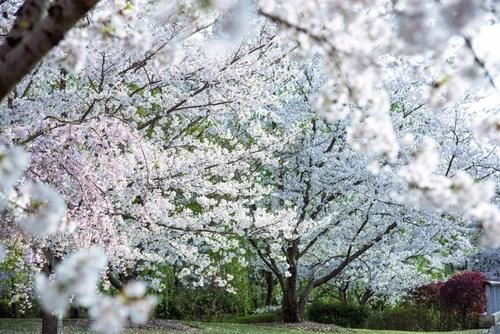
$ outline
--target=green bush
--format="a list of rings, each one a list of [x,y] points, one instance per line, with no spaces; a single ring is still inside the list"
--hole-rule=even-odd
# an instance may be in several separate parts
[[[369,314],[364,324],[364,327],[371,329],[397,330],[412,331],[433,331],[441,329],[441,323],[439,315],[430,309],[420,307],[403,305],[393,308],[387,309],[383,311],[374,311]]]
[[[8,318],[15,317],[15,314],[12,314],[12,310],[8,300],[7,298],[1,298],[0,301],[0,318]]]
[[[318,302],[312,304],[308,309],[307,316],[308,320],[321,323],[333,324],[345,327],[362,327],[368,315],[368,314],[365,308],[361,306],[345,304],[325,303]]]

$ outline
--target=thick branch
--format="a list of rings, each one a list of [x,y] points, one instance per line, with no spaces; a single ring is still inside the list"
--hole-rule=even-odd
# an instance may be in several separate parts
[[[313,281],[314,288],[322,284],[326,283],[335,277],[342,272],[342,270],[355,260],[358,258],[371,248],[377,243],[382,240],[383,237],[388,234],[398,226],[395,222],[390,225],[384,231],[371,241],[363,246],[359,249],[353,254],[346,257],[344,261],[343,261],[334,269],[329,273]]]
[[[487,68],[485,62],[481,59],[480,59],[475,50],[472,44],[472,42],[470,38],[466,36],[463,36],[465,43],[466,47],[468,48],[472,55],[474,59],[474,61],[484,72],[487,79],[491,85],[495,90],[498,90],[493,76]]]
[[[45,17],[11,50],[5,55],[5,59],[0,64],[0,100],[4,99],[17,83],[23,79],[43,58],[47,53],[61,41],[66,33],[83,17],[91,10],[98,0],[57,0],[49,8]]]
[[[248,240],[250,244],[254,249],[259,257],[270,270],[275,274],[277,278],[280,282],[281,285],[282,283],[282,276],[280,271],[278,267],[275,262],[271,258],[267,259],[260,249],[255,240],[251,239]]]
[[[307,283],[302,292],[299,303],[303,308],[306,303],[310,293],[313,289],[326,283],[337,276],[351,263],[362,255],[382,239],[386,235],[390,233],[391,231],[397,227],[397,223],[391,223],[384,231],[371,241],[366,244],[353,254],[351,255],[352,244],[349,248],[348,253],[345,258],[337,267],[327,274],[315,280],[312,280]]]
[[[18,45],[26,34],[31,31],[41,18],[45,10],[47,0],[25,0],[25,1],[19,11],[10,31],[5,39],[5,43],[0,48],[0,59],[3,60],[7,53]]]
[[[114,288],[120,291],[124,290],[123,289],[123,284],[119,278],[115,276],[115,275],[111,269],[109,267],[107,275],[110,283]]]

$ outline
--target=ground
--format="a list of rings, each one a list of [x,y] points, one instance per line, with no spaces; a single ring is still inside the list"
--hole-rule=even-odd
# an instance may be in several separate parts
[[[124,334],[173,334],[177,333],[208,334],[278,334],[282,333],[299,334],[299,333],[306,334],[344,333],[361,334],[408,334],[412,332],[387,331],[375,330],[353,329],[343,329],[323,327],[319,325],[308,324],[302,327],[308,328],[310,330],[283,328],[276,324],[264,325],[231,324],[227,323],[201,323],[197,322],[189,323],[190,330],[177,331],[172,328],[181,328],[188,329],[183,324],[174,322],[167,322],[160,321],[151,324],[152,329],[127,329]],[[33,334],[40,333],[41,322],[37,319],[0,319],[0,334]],[[78,323],[73,326],[65,326],[64,334],[90,334],[91,332],[84,329]],[[448,334],[481,334],[486,332],[481,330],[470,330],[472,331],[452,332],[448,332]],[[161,327],[165,329],[157,329]]]

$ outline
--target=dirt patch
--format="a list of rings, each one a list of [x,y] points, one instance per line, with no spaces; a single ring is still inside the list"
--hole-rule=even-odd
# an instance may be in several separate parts
[[[306,321],[299,323],[283,323],[279,322],[269,323],[263,323],[258,325],[262,325],[283,328],[312,331],[318,332],[339,333],[347,333],[352,332],[351,330],[331,324],[324,324],[313,322]]]
[[[197,329],[195,328],[177,321],[169,320],[158,319],[154,319],[149,321],[145,324],[141,325],[128,326],[127,328],[135,328],[156,330],[169,331],[173,332],[175,331],[180,332],[189,331],[193,331]],[[91,321],[87,319],[69,319],[64,321],[64,326],[71,327],[86,328],[90,328],[91,324]]]

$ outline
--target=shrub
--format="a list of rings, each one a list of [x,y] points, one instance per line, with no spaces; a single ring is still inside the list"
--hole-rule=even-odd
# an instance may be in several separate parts
[[[345,327],[361,327],[368,315],[366,310],[364,307],[355,305],[317,302],[312,304],[308,309],[307,318],[309,320],[321,323],[333,324]]]
[[[397,330],[412,331],[431,331],[440,329],[440,325],[439,316],[431,309],[409,305],[404,305],[393,308],[387,309],[383,311],[373,312],[368,316],[364,324],[364,327],[372,329]]]
[[[485,310],[485,278],[481,273],[466,271],[454,275],[444,282],[434,282],[414,289],[410,296],[410,300],[418,307],[433,310],[439,321],[439,326],[433,329],[445,330],[464,329],[477,327],[479,316]]]
[[[411,296],[412,300],[414,301],[416,305],[425,307],[434,308],[439,308],[441,303],[440,302],[440,290],[444,283],[440,281],[427,284],[417,288],[412,291]]]
[[[0,318],[8,318],[15,317],[15,314],[12,313],[12,311],[11,307],[7,298],[0,298]]]
[[[475,326],[479,315],[485,311],[485,278],[481,273],[468,271],[456,274],[443,283],[439,293],[441,306],[445,311],[453,313],[459,318],[460,324],[463,329]]]

